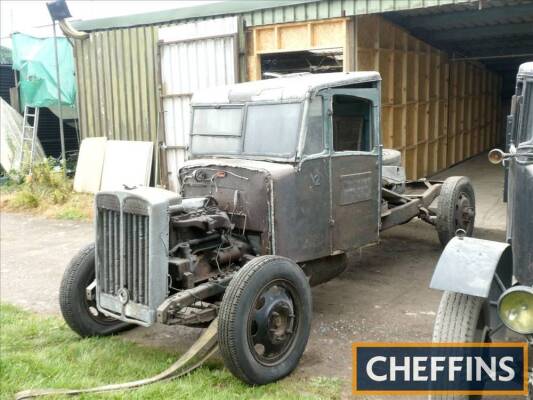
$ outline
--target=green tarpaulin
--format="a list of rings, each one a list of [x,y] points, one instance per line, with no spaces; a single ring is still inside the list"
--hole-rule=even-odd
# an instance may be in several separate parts
[[[44,107],[52,107],[57,105],[57,89],[56,68],[53,38],[38,38],[19,33],[12,34],[13,54],[13,69],[19,70],[19,89],[21,106]],[[66,37],[57,37],[59,65],[59,71],[61,91],[61,98],[63,106],[74,108],[76,101],[76,88],[74,62],[72,46]]]

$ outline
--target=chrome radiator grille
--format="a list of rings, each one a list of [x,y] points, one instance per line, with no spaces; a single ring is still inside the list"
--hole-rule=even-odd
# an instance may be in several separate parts
[[[102,292],[116,296],[122,287],[128,290],[130,300],[136,303],[147,305],[149,297],[149,220],[148,216],[123,213],[123,225],[121,230],[121,215],[119,211],[103,209],[98,210],[100,221],[98,235],[101,239],[102,262],[99,277]],[[120,261],[122,257],[124,260],[123,267]]]
[[[120,285],[120,212],[99,207],[98,212],[99,219],[98,224],[98,236],[100,244],[99,252],[102,257],[100,264],[99,274],[98,279],[102,292],[113,295],[117,295]]]
[[[168,216],[169,192],[151,188],[143,188],[130,191],[123,191],[99,193],[96,197],[96,252],[97,306],[103,313],[125,321],[134,322],[144,325],[150,325],[155,322],[156,309],[167,296],[168,254]]]
[[[148,283],[149,277],[149,221],[147,216],[124,213],[124,239],[125,269],[123,279],[124,285],[130,292],[132,301],[142,304],[148,304],[149,294],[149,287]]]

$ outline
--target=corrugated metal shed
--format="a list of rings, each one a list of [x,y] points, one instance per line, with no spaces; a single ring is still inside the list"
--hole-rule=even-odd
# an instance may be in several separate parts
[[[173,22],[218,16],[241,15],[249,26],[303,21],[307,20],[333,18],[348,16],[387,12],[466,3],[477,3],[479,0],[328,0],[324,1],[312,0],[297,0],[285,1],[281,0],[259,1],[225,1],[212,4],[145,13],[141,14],[82,21],[74,21],[73,25],[78,29],[87,31],[123,28],[142,25],[167,24]]]
[[[507,51],[509,39],[505,35],[511,34],[514,49],[530,48],[533,19],[529,18],[532,0],[305,0],[273,1],[229,1],[186,8],[75,23],[76,28],[90,32],[89,39],[75,42],[78,77],[81,136],[107,136],[114,139],[147,140],[157,141],[162,136],[158,115],[161,109],[157,84],[161,77],[157,38],[159,28],[180,25],[187,22],[237,15],[246,26],[247,41],[239,40],[241,74],[239,81],[247,76],[241,72],[248,68],[248,77],[259,79],[250,66],[258,63],[263,53],[272,52],[272,45],[265,50],[258,45],[265,32],[271,30],[274,43],[282,44],[285,30],[301,32],[292,36],[300,46],[305,46],[302,35],[313,37],[312,24],[326,25],[334,21],[344,21],[341,40],[336,40],[337,46],[344,49],[344,70],[379,70],[384,78],[384,131],[384,144],[404,150],[412,177],[418,177],[441,169],[491,145],[498,139],[500,111],[499,104],[499,82],[478,63],[464,60],[458,62],[457,75],[450,59],[457,57],[457,49],[464,48],[459,56],[468,56],[474,40],[480,51]],[[400,34],[367,23],[374,17],[366,14],[379,14],[407,29]],[[472,90],[448,93],[448,83],[453,88],[455,75],[459,82],[471,82]],[[430,72],[441,76],[441,90],[435,90],[435,81],[429,79]],[[407,92],[417,86],[419,93],[414,104]],[[448,102],[458,110],[473,110],[464,113],[447,111]],[[287,50],[286,46],[274,46],[274,52]],[[332,34],[319,29],[321,39]],[[498,109],[497,113],[482,113],[485,109]],[[450,145],[450,137],[457,139],[458,145]],[[526,38],[515,45],[516,35]],[[496,41],[493,36],[499,32],[503,36]],[[432,44],[436,49],[428,49],[426,42]],[[433,154],[439,154],[439,160],[431,159]],[[403,135],[395,133],[400,126]],[[452,129],[455,120],[458,129]],[[482,122],[478,115],[484,114]]]
[[[158,92],[156,85],[159,72],[157,58],[157,31],[159,27],[174,25],[196,18],[208,18],[217,15],[241,14],[247,26],[286,22],[328,18],[441,5],[467,3],[477,0],[387,0],[383,1],[355,0],[295,0],[289,1],[233,1],[119,17],[72,22],[77,29],[91,31],[89,39],[75,41],[75,53],[78,87],[78,103],[81,137],[107,136],[112,139],[147,140],[156,141],[158,125]]]

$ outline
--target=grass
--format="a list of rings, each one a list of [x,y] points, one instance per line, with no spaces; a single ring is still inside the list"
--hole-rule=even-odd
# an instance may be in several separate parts
[[[21,211],[43,215],[52,218],[75,220],[92,220],[93,208],[93,195],[72,192],[72,179],[64,177],[60,169],[56,170],[54,160],[47,160],[34,166],[32,176],[26,176],[22,174],[10,174],[6,184],[0,186],[0,210],[19,212]]]
[[[159,373],[175,361],[180,354],[140,346],[117,337],[81,339],[72,332],[59,317],[45,317],[27,312],[6,304],[0,304],[0,399],[12,399],[17,391],[34,388],[81,388],[145,378]],[[240,382],[219,364],[211,362],[186,376],[172,381],[162,382],[131,391],[102,394],[82,395],[81,399],[156,399],[167,398],[192,400],[199,399],[340,399],[341,381],[321,377],[305,379],[287,378],[279,382],[259,387],[250,387]]]

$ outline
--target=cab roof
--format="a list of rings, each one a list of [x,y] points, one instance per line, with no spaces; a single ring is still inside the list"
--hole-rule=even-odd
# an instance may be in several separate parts
[[[191,101],[193,105],[212,104],[224,104],[267,101],[279,102],[302,101],[309,95],[326,88],[381,81],[380,73],[373,71],[359,71],[357,72],[344,72],[315,74],[307,73],[286,75],[282,77],[236,84],[200,90],[194,93]]]

